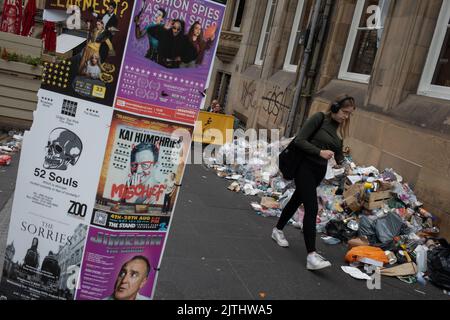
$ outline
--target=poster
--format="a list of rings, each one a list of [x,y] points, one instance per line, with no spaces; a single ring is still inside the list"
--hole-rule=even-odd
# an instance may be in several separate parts
[[[208,79],[214,58],[220,34],[225,6],[212,1],[202,0],[184,0],[174,1],[152,0],[137,0],[133,15],[118,93],[116,108],[144,115],[193,124],[197,118],[197,114],[204,99],[208,83]]]
[[[174,204],[179,188],[191,142],[192,127],[150,119],[121,112],[116,110],[114,113],[108,140],[97,194],[93,224],[120,230],[119,224],[133,224],[134,219],[138,219],[140,227],[145,230],[167,230]],[[154,218],[146,221],[140,220],[139,216],[149,216]]]
[[[87,230],[87,226],[73,219],[67,219],[65,215],[56,216],[44,213],[40,208],[30,206],[20,199],[20,191],[15,198],[10,224],[0,287],[0,298],[10,300],[73,300],[81,263]]]
[[[28,208],[37,212],[41,212],[48,216],[61,218],[65,217],[69,220],[75,220],[82,223],[89,223],[95,200],[95,193],[100,175],[101,166],[113,111],[111,108],[47,91],[41,89],[38,94],[38,107],[33,125],[30,132],[26,135],[22,152],[19,171],[16,185],[15,202],[21,202]]]
[[[200,111],[198,119],[193,135],[193,141],[200,143],[209,144],[222,145],[233,142],[234,125],[235,119],[233,116],[222,114],[203,111]]]
[[[86,40],[80,46],[73,49],[69,56],[59,57],[57,62],[44,62],[41,88],[105,105],[112,107],[114,102],[120,70],[129,28],[131,15],[134,4],[134,0],[96,1],[46,0],[46,9],[65,11],[67,15],[66,25],[68,29],[80,30],[78,35]]]
[[[142,0],[134,1],[46,0],[45,10],[64,12],[67,17],[65,27],[84,39],[79,46],[68,44],[62,47],[73,49],[44,64],[41,89],[38,94],[38,104],[31,131],[25,132],[0,287],[0,299],[89,300],[148,300],[153,297],[157,274],[192,140],[193,126],[204,98],[220,33],[225,6],[209,0]]]
[[[95,201],[95,191],[99,180],[102,161],[112,115],[112,108],[40,89],[38,93],[38,105],[31,131],[25,133],[18,174],[5,255],[5,259],[0,286],[0,298],[30,300],[40,299],[49,300],[73,300],[82,259],[88,226]]]
[[[82,265],[79,289],[76,294],[77,300],[148,300],[152,297],[159,260],[161,256],[166,233],[135,232],[133,231],[123,232],[90,227],[88,235],[85,254]]]

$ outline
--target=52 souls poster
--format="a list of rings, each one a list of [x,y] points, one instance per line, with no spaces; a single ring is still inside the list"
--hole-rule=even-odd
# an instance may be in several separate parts
[[[180,185],[192,136],[192,127],[145,118],[116,111],[114,113],[109,136],[96,201],[92,224],[115,230],[127,230],[166,231]]]
[[[134,5],[134,0],[102,0],[98,1],[80,0],[46,0],[45,10],[58,10],[66,12],[67,20],[62,22],[67,29],[77,30],[76,35],[80,38],[81,44],[70,51],[70,56],[67,52],[55,62],[48,62],[44,63],[41,88],[102,104],[112,106],[115,98],[116,88],[121,68],[121,64],[130,24],[131,15]],[[57,38],[57,41],[72,41],[64,39]],[[69,42],[62,47],[72,47]]]
[[[95,201],[94,196],[100,173],[102,159],[112,112],[111,108],[64,96],[41,89],[38,94],[38,112],[30,132],[25,135],[9,229],[0,289],[0,298],[32,300],[37,299],[55,300],[64,299],[73,299],[76,282],[79,272],[90,215]],[[85,210],[77,211],[76,208]]]

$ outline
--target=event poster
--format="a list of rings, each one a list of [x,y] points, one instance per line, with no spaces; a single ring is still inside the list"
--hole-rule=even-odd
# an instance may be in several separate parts
[[[40,207],[28,205],[23,199],[20,192],[16,192],[10,224],[0,287],[0,298],[10,300],[73,300],[82,260],[87,230],[87,225],[80,223],[75,219],[68,219],[65,215],[55,216],[51,214],[47,214]]]
[[[159,261],[167,233],[158,232],[110,231],[90,226],[86,244],[86,250],[82,264],[80,283],[76,296],[77,300],[148,300],[152,298]]]
[[[38,105],[31,131],[25,132],[13,205],[0,287],[0,298],[30,300],[73,300],[82,259],[88,226],[95,201],[95,191],[98,184],[103,157],[113,110],[109,107],[47,91],[41,89],[38,93]]]
[[[30,132],[25,136],[16,186],[15,202],[21,202],[28,208],[37,212],[41,212],[50,217],[73,220],[83,223],[89,223],[95,200],[95,194],[100,176],[101,167],[112,115],[112,108],[65,96],[44,90],[40,90],[38,94],[38,106],[35,119]]]
[[[132,24],[130,31],[117,98],[116,108],[144,115],[193,124],[204,99],[215,54],[220,35],[225,6],[216,2],[205,0],[180,0],[176,1],[158,0],[137,0],[133,15]]]
[[[72,29],[79,29],[79,35],[86,38],[80,48],[74,48],[70,56],[59,57],[57,61],[44,63],[41,88],[67,95],[106,105],[112,107],[114,102],[121,65],[130,24],[131,15],[134,4],[134,0],[94,1],[46,0],[46,9],[67,11],[67,28]]]
[[[132,229],[137,223],[140,230],[166,231],[169,224],[174,205],[184,171],[187,156],[191,142],[192,127],[142,117],[115,111],[114,113],[104,159],[99,186],[97,192],[96,208],[92,223],[98,226],[106,227],[117,230],[124,229],[130,224]]]

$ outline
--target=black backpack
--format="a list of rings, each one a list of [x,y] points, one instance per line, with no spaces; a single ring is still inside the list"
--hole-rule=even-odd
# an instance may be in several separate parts
[[[295,144],[295,138],[281,154],[280,152],[279,159],[279,168],[282,174],[284,179],[289,180],[293,180],[295,177],[299,166],[302,160],[303,153]],[[325,114],[321,113],[323,117],[320,125],[311,136],[308,140],[311,140],[317,133],[321,128],[325,119]]]
[[[441,245],[430,252],[428,252],[427,261],[428,274],[432,282],[437,286],[446,290],[450,290],[450,246],[446,240],[440,239],[439,241]]]

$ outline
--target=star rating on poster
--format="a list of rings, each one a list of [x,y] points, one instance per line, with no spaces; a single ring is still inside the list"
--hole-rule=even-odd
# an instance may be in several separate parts
[[[45,84],[60,88],[64,88],[64,89],[68,87],[69,78],[70,74],[71,62],[69,61],[63,61],[59,63],[45,62],[44,65],[41,82]]]
[[[173,91],[170,95],[170,102],[175,104],[182,102],[186,104],[190,107],[195,108],[201,100],[201,91],[205,85],[203,82],[196,81],[192,79],[187,79],[162,71],[158,72],[149,70],[140,66],[125,65],[124,67],[125,71],[123,76],[122,85],[120,91],[123,94],[132,95],[136,95],[141,98],[147,97],[149,99],[158,99],[157,93],[151,96],[147,93],[147,90],[154,91],[159,91],[163,80],[164,81],[181,84],[180,91],[189,93],[177,95]],[[147,82],[143,85],[143,81],[150,81],[150,85],[147,86]],[[157,80],[149,80],[153,78]]]
[[[41,96],[41,101],[45,102],[46,103],[53,103],[53,99],[48,97],[43,96],[42,98]]]

